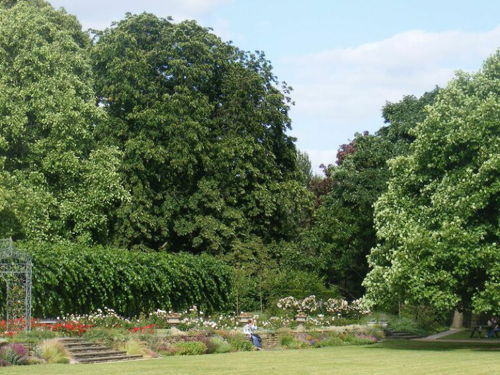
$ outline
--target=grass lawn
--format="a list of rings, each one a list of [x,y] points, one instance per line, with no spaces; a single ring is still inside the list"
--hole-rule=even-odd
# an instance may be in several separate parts
[[[404,375],[420,374],[453,375],[491,375],[500,373],[500,345],[462,344],[454,344],[438,342],[388,342],[367,346],[346,346],[317,349],[278,351],[246,352],[192,356],[169,357],[160,359],[107,364],[51,365],[24,366],[1,368],[1,375],[92,375],[96,374],[109,375],[197,375],[256,374],[273,375],[310,374],[361,375],[365,374]]]

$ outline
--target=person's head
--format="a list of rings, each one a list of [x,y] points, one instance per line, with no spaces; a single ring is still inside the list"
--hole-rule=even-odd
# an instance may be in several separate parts
[[[254,323],[253,322],[252,318],[251,320],[250,318],[247,323],[250,324]]]

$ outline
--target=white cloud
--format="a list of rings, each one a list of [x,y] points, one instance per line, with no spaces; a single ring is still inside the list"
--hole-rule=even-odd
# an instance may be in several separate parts
[[[471,33],[455,31],[432,33],[421,31],[408,31],[384,40],[351,48],[327,50],[313,55],[290,58],[286,60],[293,77],[288,79],[294,88],[294,98],[296,102],[295,112],[307,112],[317,116],[325,116],[332,119],[349,120],[363,119],[379,110],[386,100],[399,100],[403,94],[419,94],[431,89],[437,84],[443,86],[452,77],[455,69],[477,69],[482,61],[500,45],[500,26],[491,31],[482,33]]]
[[[149,12],[161,17],[173,16],[175,21],[187,19],[197,19],[231,2],[233,0],[145,0],[141,1],[133,0],[111,0],[103,2],[102,0],[48,0],[55,8],[64,7],[69,13],[77,15],[84,28],[104,28],[109,26],[112,21],[121,20],[126,12],[136,13]]]
[[[298,136],[300,148],[307,149],[316,148],[309,153],[316,164],[331,163],[335,160],[336,148],[353,136],[356,131],[376,130],[381,126],[380,111],[386,101],[399,101],[402,96],[410,94],[420,95],[424,92],[433,89],[435,85],[445,86],[458,69],[473,71],[480,68],[482,61],[495,51],[500,45],[500,26],[490,31],[482,32],[448,31],[444,32],[428,32],[417,30],[404,32],[383,40],[365,44],[350,48],[336,48],[305,56],[288,57],[281,62],[287,80],[294,88],[292,95],[297,105],[291,110],[294,121],[294,136]],[[326,140],[320,146],[307,143],[311,133],[318,139]]]

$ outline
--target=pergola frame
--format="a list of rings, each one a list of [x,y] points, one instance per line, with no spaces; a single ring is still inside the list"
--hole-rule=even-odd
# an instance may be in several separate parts
[[[31,258],[28,254],[16,250],[11,239],[0,239],[0,279],[4,280],[6,293],[2,299],[2,314],[6,321],[7,332],[11,329],[15,319],[22,318],[25,320],[18,320],[24,325],[24,329],[28,331],[31,330],[32,287],[32,263]]]

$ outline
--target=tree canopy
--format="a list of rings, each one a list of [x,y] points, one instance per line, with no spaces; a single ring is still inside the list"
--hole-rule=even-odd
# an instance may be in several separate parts
[[[93,130],[104,114],[96,105],[91,66],[87,51],[90,46],[90,39],[82,31],[77,19],[61,11],[56,11],[44,1],[19,1],[15,2],[3,2],[0,11],[0,155],[4,161],[1,179],[2,190],[6,192],[1,207],[1,235],[22,238],[58,240],[63,238],[91,242],[96,241],[105,242],[109,234],[109,211],[127,197],[117,171],[120,157],[117,149],[113,147],[98,148],[93,137]]]
[[[297,154],[293,139],[285,133],[290,128],[288,88],[280,91],[271,66],[262,53],[246,53],[222,41],[208,30],[189,20],[177,24],[150,14],[132,15],[100,34],[92,53],[96,74],[99,99],[110,118],[98,128],[102,141],[121,149],[124,154],[122,169],[132,199],[120,208],[116,225],[116,237],[119,244],[127,246],[144,245],[155,248],[223,253],[229,251],[236,241],[245,241],[256,235],[266,242],[294,236],[310,204],[310,196],[301,182],[302,175],[297,165]]]
[[[500,50],[484,63],[482,70],[476,74],[459,73],[438,95],[436,102],[430,106],[425,120],[409,133],[415,138],[408,155],[397,157],[390,162],[391,177],[386,191],[375,205],[376,225],[379,242],[369,256],[371,270],[364,283],[367,289],[367,299],[382,306],[399,301],[432,306],[437,310],[445,312],[453,309],[483,311],[498,313],[500,309],[500,274],[499,223],[500,191],[499,176],[500,166]]]
[[[309,253],[314,255],[319,263],[318,267],[329,282],[339,285],[343,293],[356,298],[363,295],[362,282],[368,271],[367,255],[376,244],[373,205],[386,189],[389,176],[387,161],[396,156],[405,153],[414,138],[408,134],[417,123],[425,118],[424,107],[433,101],[438,90],[436,89],[417,98],[413,96],[406,96],[398,103],[387,103],[383,110],[386,126],[382,128],[374,135],[357,133],[355,137],[350,143],[340,146],[337,156],[337,163],[326,169],[327,175],[320,185],[329,187],[327,191],[322,193],[318,209],[314,213],[312,226],[302,237],[303,246]],[[317,191],[318,183],[312,187]]]

